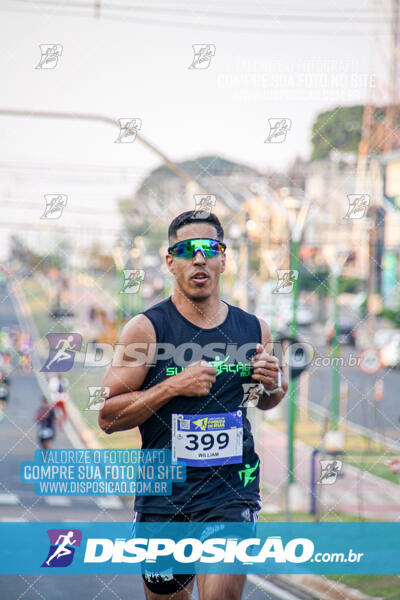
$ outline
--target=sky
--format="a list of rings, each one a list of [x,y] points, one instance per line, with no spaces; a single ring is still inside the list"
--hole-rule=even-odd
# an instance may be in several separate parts
[[[1,31],[0,71],[2,84],[0,108],[75,113],[141,119],[140,133],[176,162],[211,153],[261,169],[286,168],[297,154],[309,158],[312,123],[318,113],[339,106],[364,103],[376,82],[371,66],[374,9],[381,7],[378,18],[384,19],[389,0],[330,1],[322,6],[313,0],[300,3],[271,0],[242,3],[237,1],[172,2],[157,0],[109,3],[117,7],[94,17],[93,2],[87,1],[88,9],[74,9],[74,0],[63,6],[57,1],[4,0],[0,5]],[[160,164],[159,158],[139,142],[115,143],[119,131],[108,124],[84,121],[0,116],[0,219],[9,223],[29,223],[41,218],[39,207],[46,193],[66,193],[71,211],[65,210],[65,224],[78,227],[82,222],[82,209],[89,213],[92,225],[119,228],[117,198],[133,192],[150,170]],[[284,143],[265,143],[269,130],[269,118],[286,118],[291,125]],[[39,44],[56,44],[63,47],[55,69],[36,69],[41,57]],[[194,54],[193,44],[213,44],[216,50],[207,69],[190,69]],[[6,236],[1,236],[0,256],[6,252]],[[382,24],[379,31],[387,33],[387,25]]]

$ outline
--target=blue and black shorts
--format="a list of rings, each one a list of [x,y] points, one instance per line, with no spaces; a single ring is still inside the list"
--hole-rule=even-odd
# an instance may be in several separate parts
[[[172,514],[149,513],[135,512],[135,522],[241,522],[256,523],[261,506],[261,502],[258,501],[253,503],[247,503],[239,502],[221,506],[216,506],[198,511],[192,512],[179,512]],[[186,587],[194,577],[194,574],[173,574],[172,569],[157,573],[144,566],[142,577],[147,588],[156,594],[165,595],[171,594],[179,591]]]

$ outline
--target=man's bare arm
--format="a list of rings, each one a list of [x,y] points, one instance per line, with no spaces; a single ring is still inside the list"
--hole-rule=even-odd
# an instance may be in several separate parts
[[[113,363],[108,369],[104,378],[103,385],[110,388],[110,394],[99,414],[99,426],[107,433],[129,429],[133,428],[141,424],[150,417],[173,396],[172,387],[167,382],[163,382],[143,391],[139,391],[150,367],[149,361],[153,360],[154,354],[150,357],[145,350],[139,359],[129,358],[129,344],[146,344],[149,349],[151,343],[156,343],[156,335],[151,321],[141,313],[129,321],[122,331]],[[116,366],[122,363],[126,366]]]

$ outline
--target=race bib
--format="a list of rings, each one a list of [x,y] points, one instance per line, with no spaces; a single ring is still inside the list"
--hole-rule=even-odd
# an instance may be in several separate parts
[[[242,411],[238,411],[218,414],[199,414],[195,415],[179,414],[172,414],[172,460],[181,461],[190,466],[205,467],[238,463],[242,463],[243,443],[243,434]]]

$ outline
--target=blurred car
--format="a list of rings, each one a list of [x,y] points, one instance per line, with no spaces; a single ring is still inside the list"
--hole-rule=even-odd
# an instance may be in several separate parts
[[[290,319],[288,313],[285,311],[279,311],[274,308],[272,304],[267,305],[257,305],[255,312],[256,316],[265,320],[271,329],[274,329],[280,331],[285,330],[288,324]]]
[[[388,368],[394,368],[400,366],[400,333],[396,333],[398,334],[393,335],[388,343],[381,348],[380,352],[382,365]]]
[[[313,308],[307,304],[303,303],[299,303],[297,309],[297,322],[299,326],[311,326],[315,319],[315,316]]]
[[[275,309],[272,304],[267,305],[267,304],[258,305],[255,311],[256,316],[263,318],[267,322],[269,326],[274,328],[279,331],[285,331],[290,324],[292,317],[292,307],[291,302],[286,301],[282,302],[278,299]],[[304,303],[299,303],[297,309],[297,322],[299,326],[307,327],[313,324],[315,317],[313,308]]]
[[[349,345],[355,347],[356,345],[356,340],[355,323],[351,321],[343,320],[339,319],[338,330],[338,343],[341,345]],[[335,332],[334,331],[334,322],[328,322],[326,329],[326,341],[327,345],[331,344],[333,340]]]
[[[392,329],[388,328],[389,329],[381,329],[377,330],[374,336],[374,344],[376,348],[381,349],[387,345],[395,335],[400,335],[400,330],[396,329]]]

